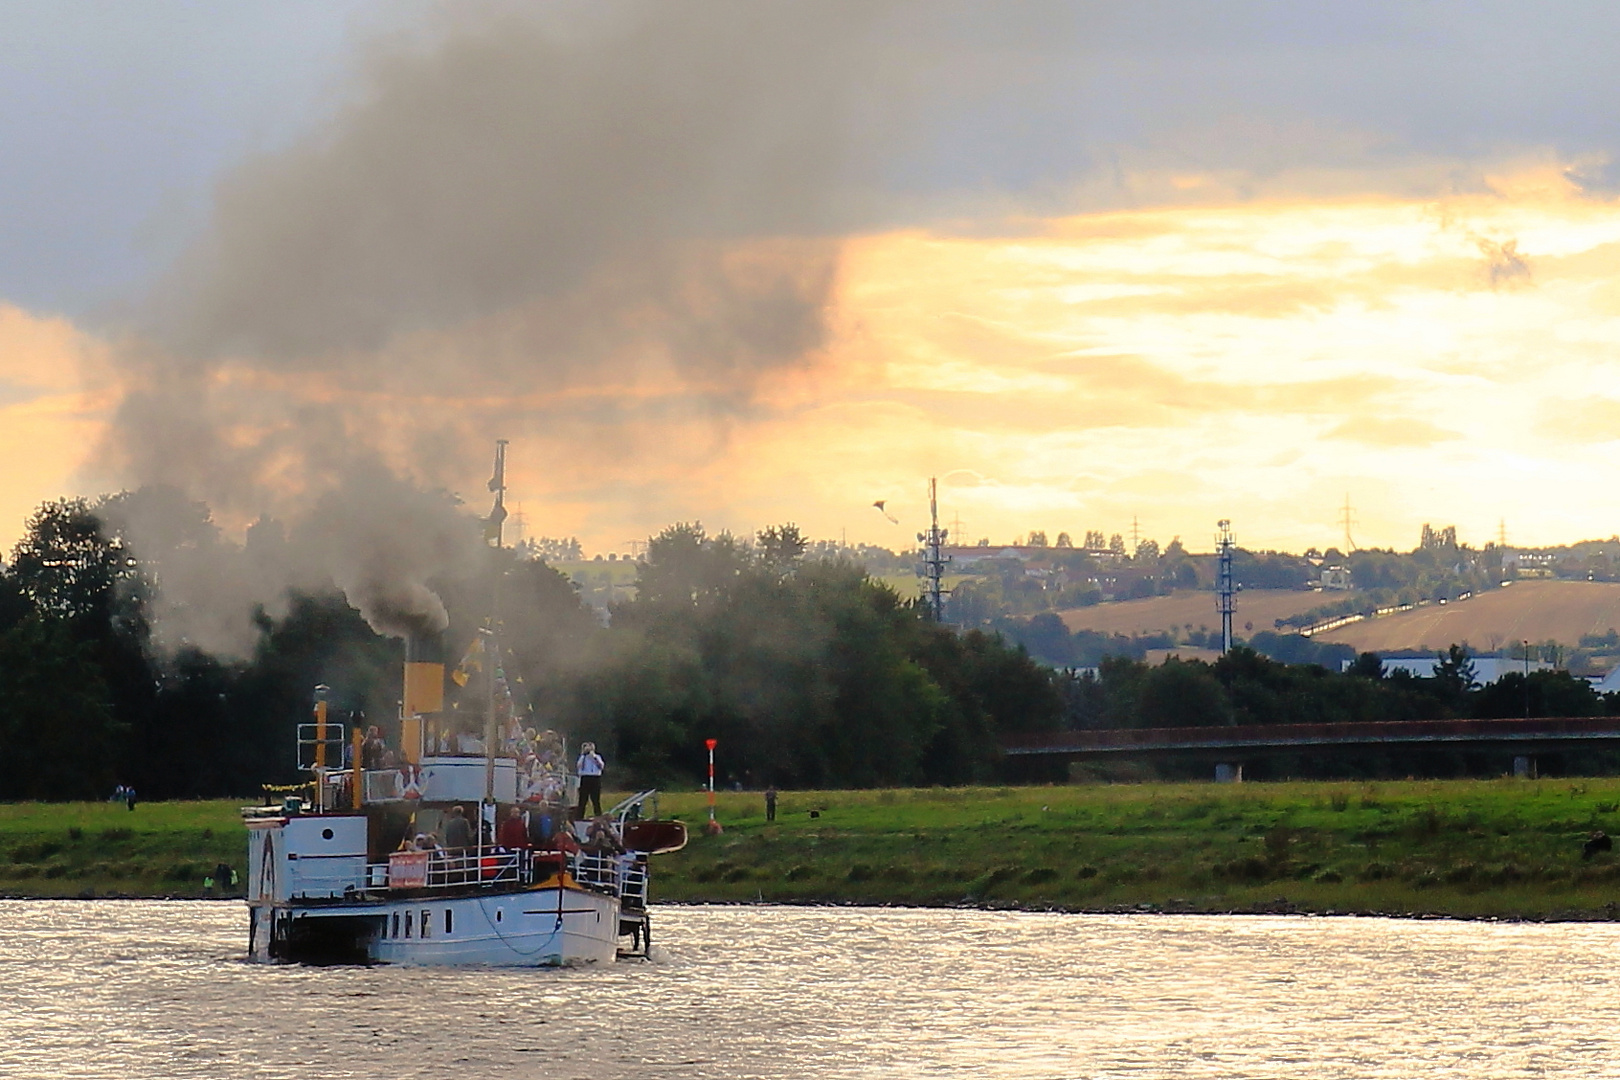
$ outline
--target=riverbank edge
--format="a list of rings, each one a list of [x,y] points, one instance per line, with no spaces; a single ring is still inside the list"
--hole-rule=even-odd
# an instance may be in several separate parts
[[[716,793],[720,836],[695,827],[708,815],[704,792],[662,793],[663,814],[694,825],[686,850],[654,859],[654,903],[888,907],[1122,915],[1156,913],[1350,916],[1520,921],[1612,921],[1620,914],[1620,850],[1586,850],[1594,835],[1620,835],[1620,777],[1572,780],[1308,782],[1245,785],[1167,784],[782,792],[776,821],[768,820],[760,792]],[[221,862],[246,879],[239,800],[209,802],[144,804],[137,814],[99,804],[0,804],[0,896],[9,899],[234,900],[204,881]]]
[[[1403,911],[1331,908],[1320,910],[1288,903],[1240,907],[1211,907],[1147,904],[1096,907],[1007,903],[946,903],[811,899],[736,900],[715,898],[656,901],[651,910],[675,908],[775,908],[957,911],[1102,916],[1176,916],[1223,917],[1372,918],[1426,921],[1481,922],[1520,924],[1620,922],[1620,912],[1603,909],[1573,909],[1547,914],[1506,913],[1473,914],[1434,910]],[[2,893],[0,902],[198,902],[246,905],[242,896],[112,893],[89,895]]]

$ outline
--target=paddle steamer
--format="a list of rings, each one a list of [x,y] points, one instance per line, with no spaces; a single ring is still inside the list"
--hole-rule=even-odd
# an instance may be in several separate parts
[[[686,830],[680,822],[655,820],[656,791],[642,791],[590,821],[573,820],[578,780],[566,763],[566,745],[543,764],[498,735],[493,717],[481,746],[465,736],[452,740],[423,722],[442,707],[444,665],[407,662],[398,767],[367,768],[365,734],[327,721],[325,701],[317,702],[313,724],[299,725],[300,754],[309,757],[312,795],[243,810],[248,833],[249,954],[253,960],[272,962],[538,966],[611,961],[622,955],[645,955],[649,945],[649,857],[685,846]],[[461,807],[473,807],[466,846],[446,847],[447,826]],[[522,816],[528,842],[500,844],[498,823]]]

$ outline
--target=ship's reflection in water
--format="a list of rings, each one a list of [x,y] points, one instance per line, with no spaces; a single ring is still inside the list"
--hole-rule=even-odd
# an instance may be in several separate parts
[[[1378,920],[1159,916],[1121,917],[861,909],[663,908],[655,913],[655,961],[569,971],[266,967],[243,963],[245,914],[229,902],[0,902],[0,1076],[24,1078],[331,1077],[725,1077],[1290,1077],[1399,1078],[1614,1077],[1620,1069],[1620,926],[1600,924],[1516,925]]]

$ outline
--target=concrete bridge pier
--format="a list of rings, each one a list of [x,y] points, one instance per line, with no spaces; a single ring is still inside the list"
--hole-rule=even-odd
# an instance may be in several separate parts
[[[1215,767],[1215,782],[1220,783],[1239,783],[1243,781],[1243,765],[1239,763],[1217,763]]]

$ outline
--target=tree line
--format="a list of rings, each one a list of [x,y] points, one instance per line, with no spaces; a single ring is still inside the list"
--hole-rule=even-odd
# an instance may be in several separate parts
[[[430,583],[451,614],[439,639],[417,644],[453,665],[494,614],[503,649],[502,664],[525,724],[597,742],[621,784],[696,784],[706,768],[704,739],[720,740],[720,782],[791,787],[962,784],[1008,776],[996,747],[1004,735],[1055,729],[1297,723],[1534,715],[1581,716],[1620,712],[1620,703],[1562,672],[1515,673],[1481,688],[1460,648],[1438,658],[1436,678],[1384,675],[1375,656],[1361,656],[1344,674],[1239,648],[1216,662],[1142,663],[1138,642],[1095,640],[1096,674],[1039,663],[1021,643],[993,630],[953,628],[930,621],[922,608],[834,550],[814,546],[791,524],[741,538],[684,522],[661,531],[637,563],[634,593],[603,614],[587,605],[569,579],[525,551],[490,550],[487,566],[449,571]],[[163,495],[137,493],[45,504],[33,515],[0,580],[0,799],[96,798],[125,782],[148,798],[253,796],[261,784],[295,781],[294,730],[309,717],[314,687],[325,684],[340,722],[380,726],[396,740],[402,641],[374,632],[331,583],[316,583],[249,614],[254,643],[246,656],[224,658],[180,642],[159,643],[153,624],[165,558],[133,551],[117,523],[132,500],[149,499],[173,522],[176,550],[216,544],[206,507]],[[476,711],[483,689],[450,687],[450,709]],[[1032,638],[1045,652],[1064,644],[1042,621]],[[260,548],[280,533],[265,529]]]
[[[538,559],[492,548],[487,567],[430,581],[452,615],[449,628],[427,647],[452,665],[497,607],[501,662],[526,724],[598,742],[622,784],[696,783],[705,767],[704,738],[721,740],[721,780],[760,786],[849,786],[965,783],[996,778],[1000,734],[1056,727],[1062,702],[1053,673],[995,634],[956,631],[928,620],[922,608],[845,559],[807,555],[810,544],[791,524],[742,539],[678,523],[653,538],[638,565],[635,594],[600,619],[565,577]],[[294,781],[294,725],[308,720],[314,687],[329,686],[332,715],[341,722],[378,725],[396,739],[402,641],[376,634],[330,583],[294,592],[278,610],[251,612],[256,642],[247,657],[223,659],[181,642],[159,650],[151,623],[163,568],[133,549],[117,527],[122,496],[48,503],[33,514],[0,583],[0,799],[94,798],[125,782],[146,798],[253,796],[261,784]],[[178,545],[212,544],[206,507],[176,504]],[[450,708],[476,710],[478,690],[451,686]]]

